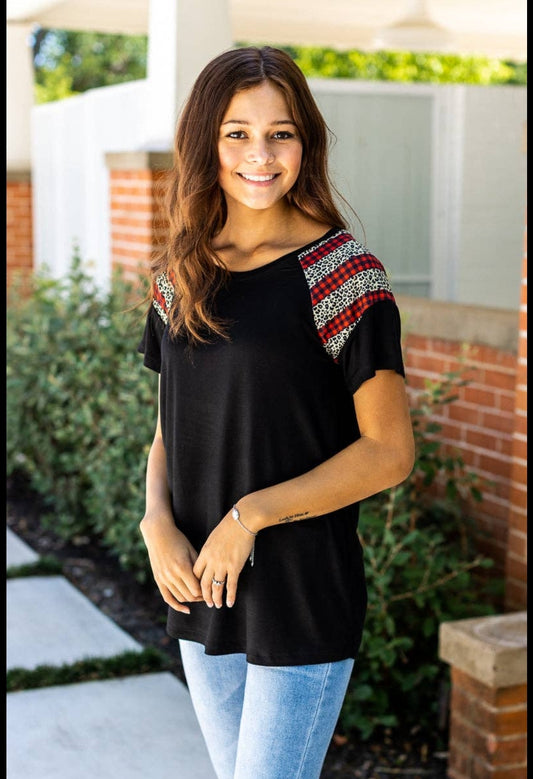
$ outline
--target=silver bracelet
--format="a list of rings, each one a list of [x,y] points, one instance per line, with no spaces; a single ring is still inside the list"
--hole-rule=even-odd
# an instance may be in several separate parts
[[[250,530],[244,525],[240,519],[240,513],[236,506],[237,505],[233,505],[231,514],[233,518],[240,526],[244,530],[250,535],[254,536],[254,540],[253,544],[249,558],[251,567],[254,565],[255,541],[255,537],[257,536],[257,532],[254,532]]]
[[[244,525],[240,519],[240,513],[235,504],[232,509],[232,516],[235,521],[248,533],[254,536],[257,536],[257,534],[250,530]]]

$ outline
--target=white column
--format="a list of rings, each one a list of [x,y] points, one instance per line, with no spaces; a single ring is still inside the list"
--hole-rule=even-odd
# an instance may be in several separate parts
[[[32,28],[32,24],[8,22],[6,26],[6,62],[7,68],[6,91],[6,104],[7,122],[6,126],[7,140],[7,172],[24,171],[29,171],[31,167],[30,118],[31,109],[34,103],[34,76],[31,47],[29,39]]]
[[[149,84],[149,96],[146,114],[146,148],[153,150],[167,150],[171,148],[175,125],[180,111],[198,74],[211,59],[232,46],[229,0],[150,0],[148,58],[147,76]]]

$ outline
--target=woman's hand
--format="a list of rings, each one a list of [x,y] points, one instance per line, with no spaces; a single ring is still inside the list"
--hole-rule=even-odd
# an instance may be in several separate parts
[[[244,531],[233,519],[229,512],[211,533],[204,544],[194,565],[193,572],[200,581],[203,598],[209,607],[215,606],[219,609],[223,604],[223,594],[224,586],[213,584],[213,579],[225,582],[226,590],[226,604],[229,608],[234,605],[239,575],[250,555],[255,539]]]
[[[159,516],[155,517],[145,515],[140,524],[140,528],[148,553],[153,575],[164,601],[175,610],[189,615],[190,610],[184,603],[204,600],[199,582],[193,572],[193,567],[198,555],[196,551],[182,532],[177,529],[172,518]]]

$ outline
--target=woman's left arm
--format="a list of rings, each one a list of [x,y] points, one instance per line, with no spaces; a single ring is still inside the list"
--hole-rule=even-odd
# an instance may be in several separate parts
[[[297,477],[242,497],[238,502],[241,521],[254,534],[269,526],[321,516],[342,508],[400,483],[410,474],[414,463],[414,441],[404,378],[393,370],[378,370],[374,376],[362,383],[353,397],[360,434],[360,438],[333,456],[309,471]],[[228,605],[234,603],[238,576],[250,553],[251,537],[233,520],[230,510],[208,538],[194,566],[194,572],[201,581],[203,595],[208,605],[222,605],[222,595],[212,588],[211,577],[226,576],[226,601]]]

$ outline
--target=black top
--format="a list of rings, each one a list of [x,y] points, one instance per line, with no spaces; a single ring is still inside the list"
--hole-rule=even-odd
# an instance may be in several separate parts
[[[161,374],[161,418],[174,520],[199,552],[212,529],[242,496],[305,473],[359,438],[352,394],[379,369],[392,369],[404,376],[400,339],[400,318],[383,265],[345,231],[334,228],[317,241],[252,270],[231,273],[227,285],[216,295],[215,312],[230,322],[230,342],[219,338],[190,350],[182,338],[170,339],[167,324],[173,293],[171,278],[164,272],[154,284],[154,298],[138,350],[144,354],[144,364]],[[362,551],[357,534],[358,503],[324,516],[265,528],[256,537],[254,567],[247,562],[239,578],[236,602],[232,608],[210,609],[202,602],[190,603],[190,616],[169,608],[167,627],[168,635],[204,643],[207,654],[246,653],[248,661],[260,665],[293,665],[330,662],[356,656],[361,640],[366,604]]]

